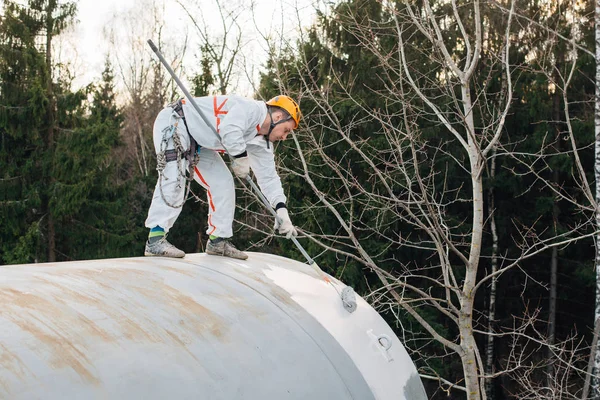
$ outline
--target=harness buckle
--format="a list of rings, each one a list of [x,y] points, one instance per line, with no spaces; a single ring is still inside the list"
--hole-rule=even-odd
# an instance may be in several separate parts
[[[172,108],[173,110],[179,117],[184,118],[185,118],[182,105],[183,104],[182,97],[175,102],[168,105],[168,106]]]

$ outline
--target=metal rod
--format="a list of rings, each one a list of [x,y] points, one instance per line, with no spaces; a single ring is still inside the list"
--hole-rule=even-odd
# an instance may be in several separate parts
[[[223,144],[220,136],[209,120],[205,116],[197,104],[192,96],[167,62],[155,44],[149,39],[147,42],[153,51],[170,74],[194,108],[206,124],[217,137],[227,154],[231,157],[231,155],[227,149]],[[277,216],[276,212],[262,193],[250,176],[246,176],[246,180],[251,186],[254,191],[259,197],[265,206],[275,217],[278,222],[281,223],[281,219]],[[314,264],[314,261],[308,254],[295,237],[292,236],[292,241],[305,258],[310,265]]]
[[[255,182],[251,178],[250,176],[246,176],[246,181],[250,184],[261,200],[265,206],[278,221],[280,223],[283,221],[277,216],[276,212],[268,202],[268,201],[260,191]],[[311,266],[314,262],[314,261],[308,254],[302,246],[298,241],[296,237],[292,236],[291,239],[298,249],[306,259]]]
[[[194,108],[198,113],[208,127],[210,127],[214,134],[218,137],[221,143],[221,139],[216,130],[209,121],[204,115],[192,96],[183,84],[167,62],[155,44],[150,39],[147,41],[151,48],[168,71],[172,77],[188,99]]]

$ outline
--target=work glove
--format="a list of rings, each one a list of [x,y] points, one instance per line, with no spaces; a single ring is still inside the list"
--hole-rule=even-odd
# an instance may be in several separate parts
[[[234,157],[232,160],[231,168],[235,175],[240,178],[244,179],[248,176],[250,168],[250,164],[248,156],[243,156],[241,157]]]
[[[290,239],[293,235],[295,238],[298,234],[290,219],[287,209],[285,207],[279,208],[276,212],[278,218],[275,219],[275,224],[274,229],[276,230],[278,229],[280,234],[285,235],[287,239]]]

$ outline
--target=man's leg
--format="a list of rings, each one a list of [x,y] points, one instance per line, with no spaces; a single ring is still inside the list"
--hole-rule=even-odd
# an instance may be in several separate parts
[[[232,227],[235,210],[235,191],[234,180],[221,155],[213,150],[202,148],[200,152],[199,162],[194,170],[194,177],[207,191],[207,197],[209,209],[207,233],[210,237],[206,252],[209,254],[226,256],[245,260],[248,256],[235,248],[229,240],[233,235]]]
[[[159,175],[146,221],[145,226],[151,229],[145,251],[145,255],[153,255],[173,257],[182,257],[186,254],[169,243],[165,237],[180,214],[183,205],[186,185],[185,172],[189,163],[184,158],[166,162],[163,166],[159,166],[162,170]],[[170,108],[166,108],[159,113],[154,125],[154,142],[156,154],[163,154],[167,151],[176,148],[172,136],[177,135],[182,146],[186,151],[189,147],[189,139],[182,120],[176,118]]]

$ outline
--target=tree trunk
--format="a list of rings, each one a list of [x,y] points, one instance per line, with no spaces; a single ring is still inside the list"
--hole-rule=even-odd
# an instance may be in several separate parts
[[[480,250],[483,221],[483,187],[481,177],[475,178],[478,173],[479,168],[477,163],[472,163],[472,167],[476,167],[473,173],[473,202],[474,224],[471,242],[471,253],[463,287],[461,303],[461,310],[459,318],[459,328],[461,340],[460,345],[463,352],[461,356],[466,388],[467,399],[472,400],[477,400],[481,399],[480,381],[479,383],[480,374],[478,368],[477,345],[474,337],[473,328],[473,311],[474,297],[473,292],[476,281]],[[470,158],[479,160],[478,154],[472,154]]]
[[[488,317],[488,332],[490,334],[487,338],[486,349],[486,374],[490,375],[494,373],[494,336],[491,334],[494,330],[494,326],[496,303],[496,296],[497,278],[493,277],[491,281],[489,298]],[[496,273],[498,264],[498,239],[496,223],[494,190],[490,187],[488,197],[488,210],[491,227],[490,228],[492,237],[491,274]],[[495,396],[493,386],[493,380],[490,378],[486,380],[486,398],[489,400],[494,400]],[[494,148],[491,155],[490,172],[490,178],[494,181],[496,168],[496,148]]]
[[[595,97],[595,169],[596,191],[596,220],[597,228],[600,228],[600,125],[600,0],[595,0],[595,50],[596,56]],[[597,341],[593,346],[590,357],[590,361],[594,366],[592,372],[593,379],[590,399],[600,399],[600,341]],[[596,236],[596,256],[595,260],[596,278],[596,301],[595,314],[594,318],[596,328],[600,323],[600,234]]]
[[[555,343],[556,319],[557,295],[558,252],[558,247],[553,247],[551,252],[550,275],[548,327],[547,333],[548,339],[548,345],[553,346]],[[557,91],[553,95],[553,123],[555,130],[556,152],[560,154],[561,150],[560,107],[561,97]],[[554,387],[554,373],[553,352],[551,347],[548,347],[547,356],[549,362],[547,370],[547,387]],[[553,205],[553,222],[554,234],[557,234],[559,211],[557,204],[559,199],[555,197]],[[560,185],[559,181],[560,177],[558,168],[554,168],[552,180],[555,185]],[[560,68],[560,63],[556,63],[555,72]],[[556,72],[555,74],[555,80],[560,78]]]
[[[472,102],[470,94],[470,87],[467,81],[463,81],[461,90],[462,94],[463,110],[468,130],[469,157],[470,161],[473,199],[473,227],[467,268],[462,292],[461,311],[459,318],[459,329],[461,337],[461,347],[463,352],[461,356],[468,400],[477,400],[481,398],[480,381],[479,383],[480,374],[478,368],[478,351],[473,332],[472,323],[473,318],[474,288],[477,281],[477,273],[481,251],[484,216],[483,186],[481,173],[482,163],[481,153],[475,140],[475,126],[472,109]]]
[[[593,349],[597,349],[597,347],[600,343],[599,339],[600,333],[600,319],[596,319],[592,342],[591,347],[592,351],[592,355],[588,363],[587,373],[584,385],[582,396],[582,400],[588,399],[589,392],[591,379],[594,373],[595,363],[593,354],[594,354]],[[591,396],[590,399],[594,400],[598,400],[600,397],[596,396],[596,397]]]

